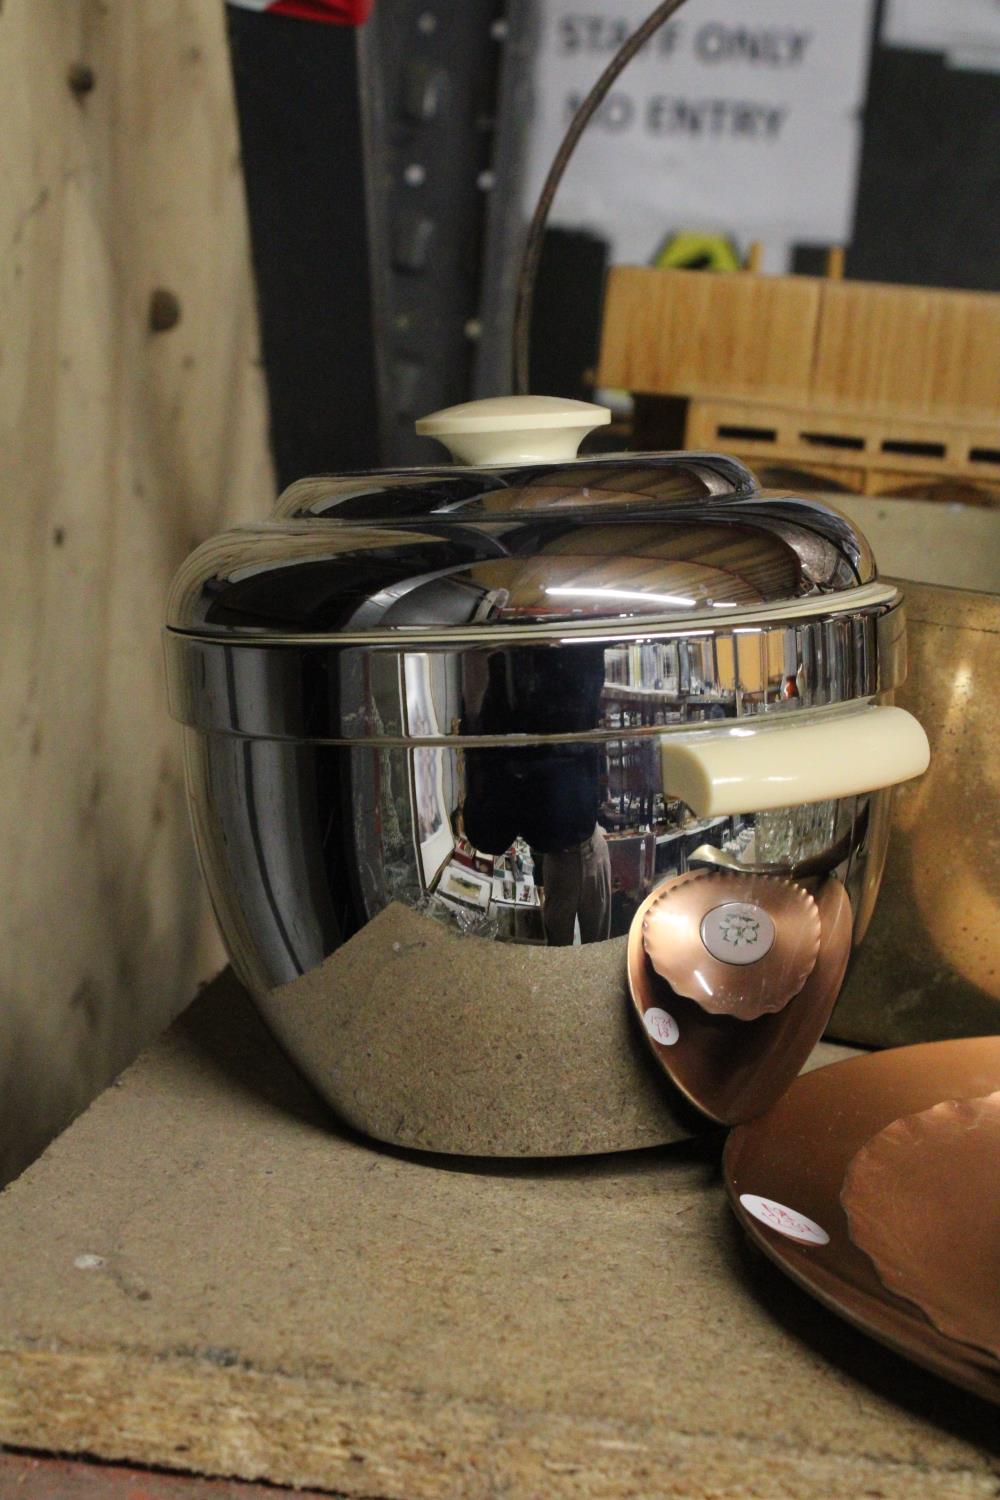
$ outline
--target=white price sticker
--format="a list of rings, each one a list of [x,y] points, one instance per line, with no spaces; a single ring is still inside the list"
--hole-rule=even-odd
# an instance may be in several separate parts
[[[812,1245],[825,1245],[829,1243],[829,1236],[823,1228],[810,1218],[769,1198],[751,1194],[741,1194],[739,1201],[742,1207],[760,1222],[779,1233],[800,1243]]]
[[[679,1040],[679,1029],[675,1020],[669,1013],[659,1007],[651,1007],[644,1012],[643,1023],[647,1032],[655,1041],[664,1046],[673,1046]]]

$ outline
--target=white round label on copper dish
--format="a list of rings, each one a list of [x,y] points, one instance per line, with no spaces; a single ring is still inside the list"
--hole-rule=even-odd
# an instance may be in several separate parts
[[[643,1023],[649,1035],[657,1042],[664,1046],[672,1046],[679,1040],[679,1029],[675,1020],[670,1014],[661,1008],[651,1007],[643,1013]]]
[[[756,1219],[770,1228],[798,1242],[811,1245],[825,1245],[829,1243],[829,1236],[823,1228],[810,1218],[771,1199],[753,1194],[741,1194],[739,1201],[742,1207]]]
[[[707,912],[701,921],[700,934],[704,946],[713,957],[724,963],[736,965],[750,965],[765,957],[772,947],[775,939],[775,925],[768,913],[754,903],[726,902]]]

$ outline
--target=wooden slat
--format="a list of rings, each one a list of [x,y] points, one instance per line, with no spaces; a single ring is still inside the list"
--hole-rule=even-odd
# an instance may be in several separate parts
[[[729,394],[779,402],[795,402],[808,387],[820,304],[820,282],[805,278],[755,276],[747,273],[721,274],[620,266],[612,271],[608,283],[598,383],[637,392],[691,395]]]
[[[996,426],[1000,413],[1000,295],[799,277],[770,277],[741,272],[722,274],[630,267],[613,269],[608,281],[599,382],[638,393],[753,401],[871,418]]]
[[[0,483],[4,506],[0,582],[4,610],[0,683],[4,732],[0,828],[0,1182],[77,1110],[161,1027],[181,995],[218,963],[218,950],[194,862],[185,810],[178,731],[165,714],[160,628],[167,581],[189,548],[230,520],[267,512],[272,484],[223,6],[170,0],[110,4],[7,0],[0,11],[0,150],[3,154],[0,218]],[[157,287],[175,294],[180,320],[167,332],[150,330],[150,300]],[[91,91],[74,95],[66,79],[74,63],[92,69]]]
[[[693,399],[688,406],[685,434],[686,447],[755,455],[760,461],[777,459],[811,468],[821,467],[871,468],[913,477],[933,476],[936,484],[958,477],[985,486],[1000,479],[1000,461],[973,460],[973,451],[1000,453],[1000,432],[991,428],[887,416],[860,416],[850,413],[720,399]],[[942,449],[940,456],[920,451],[921,447]],[[897,445],[909,447],[910,451],[897,451]]]
[[[909,287],[828,281],[820,284],[824,293],[809,400],[818,407],[889,416],[909,416],[939,421],[994,422],[1000,417],[1000,295]]]

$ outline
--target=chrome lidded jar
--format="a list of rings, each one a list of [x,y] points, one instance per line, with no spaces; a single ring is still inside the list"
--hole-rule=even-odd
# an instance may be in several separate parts
[[[166,645],[171,711],[185,726],[189,797],[199,856],[232,963],[276,1034],[325,1097],[351,1123],[390,1142],[444,1151],[525,1155],[627,1148],[670,1138],[673,1107],[627,1005],[626,945],[635,914],[666,881],[725,875],[750,881],[766,907],[768,878],[796,883],[810,903],[829,879],[844,887],[855,944],[869,922],[885,855],[890,788],[927,764],[924,732],[890,700],[905,671],[904,613],[898,589],[879,581],[869,547],[848,521],[816,500],[763,494],[737,461],[711,454],[636,454],[575,458],[581,437],[608,419],[605,408],[537,396],[468,403],[417,424],[452,448],[457,465],[305,479],[286,490],[269,521],[231,529],[196,550],[177,574],[168,606]],[[749,972],[747,934],[772,932],[773,920],[748,911],[698,917],[717,971],[728,973],[726,943],[742,944],[732,970]]]

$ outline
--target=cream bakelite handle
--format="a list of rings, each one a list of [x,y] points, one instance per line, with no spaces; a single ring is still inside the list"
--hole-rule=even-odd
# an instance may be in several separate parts
[[[427,415],[414,423],[418,435],[434,437],[448,447],[456,463],[487,466],[533,462],[557,462],[575,458],[580,443],[587,433],[611,421],[611,410],[599,405],[550,396],[498,397],[464,403]]]
[[[926,733],[914,717],[900,707],[872,706],[803,723],[773,722],[754,725],[742,722],[720,729],[666,734],[660,740],[663,793],[679,798],[700,818],[747,813],[834,799],[890,786],[922,774],[930,761]]]

